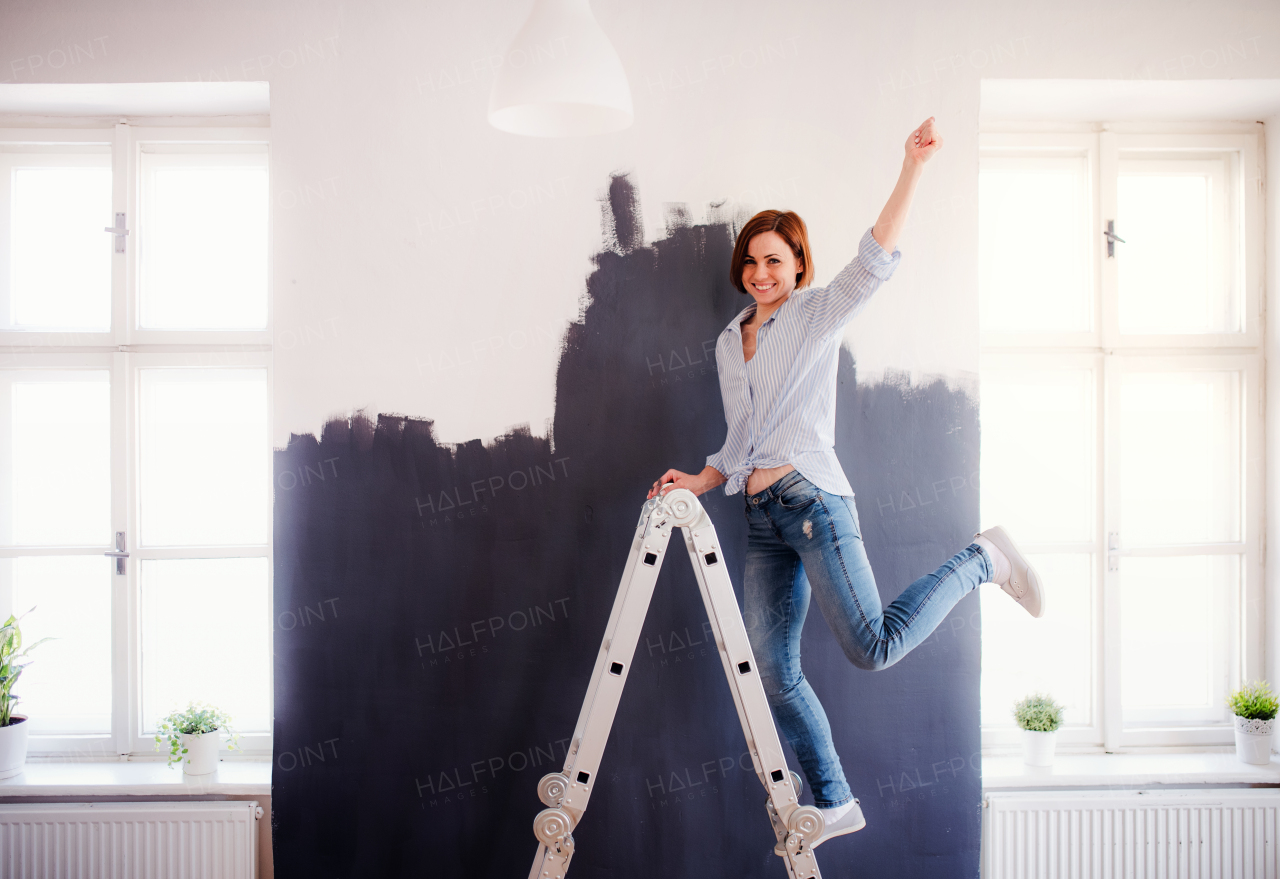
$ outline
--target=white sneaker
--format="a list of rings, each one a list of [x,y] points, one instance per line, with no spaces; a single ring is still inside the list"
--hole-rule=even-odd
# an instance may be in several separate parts
[[[1011,572],[1006,582],[997,584],[1010,595],[1034,617],[1038,618],[1043,615],[1045,604],[1044,590],[1037,572],[1020,552],[1012,540],[1000,526],[994,526],[974,537],[980,536],[988,540],[1004,553],[1009,561]]]
[[[833,825],[827,827],[813,846],[815,848],[833,837],[850,833],[863,829],[867,824],[860,807],[860,802],[855,798],[851,809]]]
[[[859,800],[855,799],[850,809],[837,821],[832,825],[827,826],[819,837],[810,847],[815,848],[834,837],[858,831],[864,828],[867,823],[860,808]],[[774,853],[779,856],[785,856],[785,846],[783,840],[775,844]]]

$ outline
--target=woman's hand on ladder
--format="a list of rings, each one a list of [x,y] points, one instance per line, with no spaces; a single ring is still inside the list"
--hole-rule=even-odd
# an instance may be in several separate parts
[[[683,488],[691,491],[696,495],[700,495],[711,489],[721,485],[726,481],[726,477],[715,468],[707,465],[701,473],[694,475],[689,474],[673,469],[668,470],[654,483],[646,498],[651,499],[661,493],[665,495],[669,491],[676,488]]]

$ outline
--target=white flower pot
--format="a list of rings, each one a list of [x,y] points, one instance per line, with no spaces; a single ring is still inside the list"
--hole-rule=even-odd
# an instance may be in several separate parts
[[[7,778],[17,775],[23,770],[28,748],[28,727],[26,716],[12,715],[10,725],[0,727],[0,779]]]
[[[182,756],[183,772],[188,775],[207,775],[217,771],[219,759],[218,753],[221,736],[219,729],[208,733],[198,734],[182,734],[180,747],[188,750]]]
[[[1022,737],[1024,761],[1027,765],[1043,767],[1052,766],[1055,750],[1056,732],[1046,732],[1022,730]]]
[[[1250,764],[1269,764],[1275,720],[1250,720],[1236,715],[1234,730],[1237,759]]]

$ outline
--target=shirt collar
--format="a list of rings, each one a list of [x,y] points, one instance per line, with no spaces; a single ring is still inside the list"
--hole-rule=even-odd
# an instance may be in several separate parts
[[[731,322],[727,329],[741,336],[741,324],[755,313],[757,309],[757,303],[753,300],[750,304],[745,307]],[[790,302],[795,295],[795,290],[778,309],[776,309],[762,325],[766,325],[773,321],[778,315]]]

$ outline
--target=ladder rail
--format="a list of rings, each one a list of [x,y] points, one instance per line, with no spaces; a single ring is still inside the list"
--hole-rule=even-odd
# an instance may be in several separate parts
[[[758,778],[781,814],[787,805],[796,803],[798,791],[792,790],[784,752],[773,721],[772,715],[727,570],[723,563],[714,528],[703,512],[704,522],[684,529],[686,544],[694,564],[695,575],[713,631],[741,725],[746,735]],[[717,564],[706,564],[707,553],[716,555]],[[781,772],[781,778],[776,780],[769,777],[769,772]]]
[[[708,584],[695,560],[695,576],[703,602],[725,676],[727,681],[734,682],[733,664],[726,646],[719,620],[719,616],[708,592]],[[748,749],[758,781],[768,792],[769,784],[754,739],[754,735],[747,735]],[[739,720],[740,725],[745,731],[751,728],[738,688],[731,683],[730,691]],[[691,558],[697,559],[697,548],[692,541],[691,530],[686,528],[684,538]]]
[[[670,529],[649,529],[640,548],[641,555],[654,554],[653,564],[634,564],[616,627],[602,650],[597,666],[600,670],[598,687],[585,714],[581,738],[570,743],[564,771],[570,782],[560,806],[574,815],[575,823],[586,808],[598,769],[634,657],[639,638],[670,537]]]
[[[568,754],[561,774],[546,776],[539,784],[539,796],[548,807],[535,818],[534,829],[540,843],[528,879],[564,879],[574,848],[572,832],[586,810],[629,671],[673,528],[652,501],[645,505],[619,587]]]
[[[729,687],[758,777],[767,794],[766,809],[777,839],[785,843],[796,819],[802,816],[799,800],[800,787],[793,781],[776,727],[714,525],[702,504],[696,504],[688,515],[678,520],[683,529],[685,543],[715,639]],[[820,872],[812,848],[805,844],[799,847],[789,846],[785,861],[791,879],[820,879]],[[824,825],[813,807],[805,807],[809,820],[819,819],[812,839],[821,834]]]
[[[567,776],[573,766],[576,744],[581,741],[582,735],[591,713],[591,707],[594,703],[607,662],[610,645],[614,640],[619,621],[630,589],[636,563],[640,556],[639,551],[652,524],[650,515],[656,507],[656,498],[647,502],[643,507],[612,608],[606,626],[605,632],[588,687],[570,743],[563,770]]]

